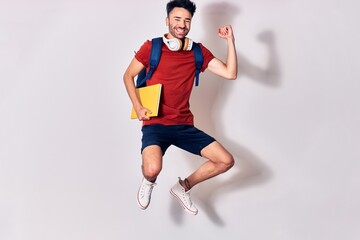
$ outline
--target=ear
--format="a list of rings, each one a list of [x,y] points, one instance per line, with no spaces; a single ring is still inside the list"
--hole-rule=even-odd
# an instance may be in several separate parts
[[[170,18],[166,17],[165,22],[166,22],[166,26],[169,26],[169,19]]]

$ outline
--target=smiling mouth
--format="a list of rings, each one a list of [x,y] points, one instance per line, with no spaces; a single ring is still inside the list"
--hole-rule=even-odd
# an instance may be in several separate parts
[[[176,28],[175,30],[177,34],[181,35],[185,35],[187,31],[185,30],[187,29]]]

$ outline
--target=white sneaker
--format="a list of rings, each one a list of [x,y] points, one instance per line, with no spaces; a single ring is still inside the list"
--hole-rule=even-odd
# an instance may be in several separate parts
[[[185,211],[186,211],[191,214],[195,215],[198,213],[198,209],[196,207],[192,202],[190,196],[190,191],[185,192],[185,188],[182,187],[180,183],[180,181],[179,181],[171,188],[170,192],[178,201],[181,204]]]
[[[145,209],[149,206],[151,198],[151,195],[153,188],[156,184],[157,183],[153,183],[144,178],[140,187],[138,191],[137,198],[137,202],[140,208],[144,210]]]

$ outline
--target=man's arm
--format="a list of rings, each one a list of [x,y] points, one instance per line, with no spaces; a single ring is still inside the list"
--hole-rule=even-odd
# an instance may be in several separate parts
[[[227,56],[226,63],[224,63],[220,60],[217,58],[212,59],[209,63],[208,65],[208,69],[215,74],[220,76],[226,79],[233,80],[237,79],[237,57],[235,45],[235,41],[232,29],[233,28],[229,25],[228,25],[218,29],[218,36],[222,38],[227,40]]]
[[[125,72],[123,76],[123,79],[127,92],[132,103],[135,111],[140,121],[144,120],[148,120],[150,119],[146,114],[151,112],[149,109],[145,108],[141,105],[140,101],[136,93],[136,88],[134,83],[134,79],[143,68],[144,66],[134,57]]]

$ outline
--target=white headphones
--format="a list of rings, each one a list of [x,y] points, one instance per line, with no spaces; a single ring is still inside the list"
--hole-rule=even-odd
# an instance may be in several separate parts
[[[177,51],[182,50],[187,51],[191,51],[193,43],[193,42],[191,39],[187,38],[183,39],[185,40],[183,41],[177,38],[173,38],[169,39],[164,35],[163,37],[163,41],[171,51]]]

